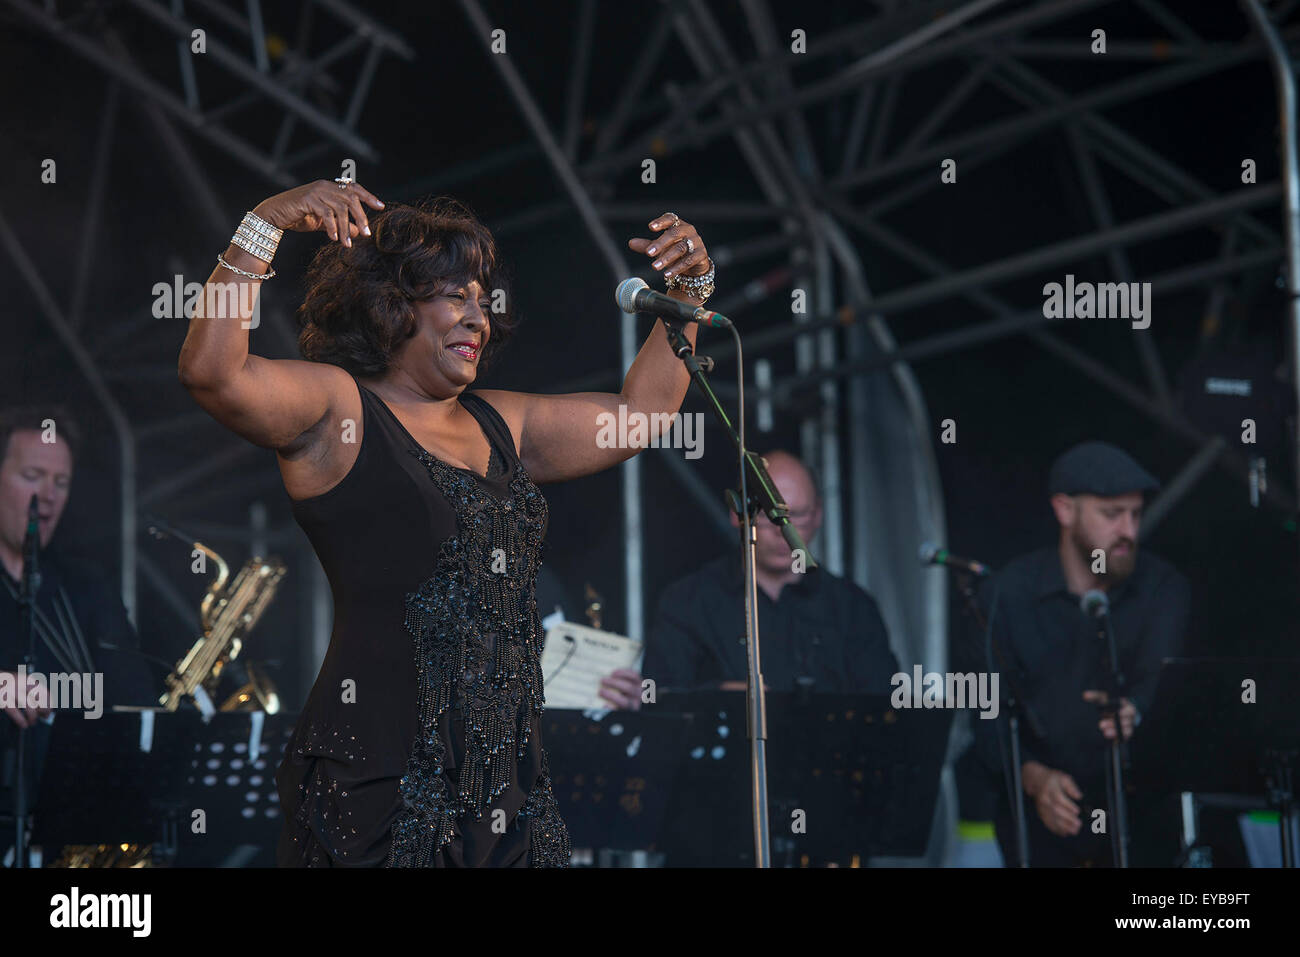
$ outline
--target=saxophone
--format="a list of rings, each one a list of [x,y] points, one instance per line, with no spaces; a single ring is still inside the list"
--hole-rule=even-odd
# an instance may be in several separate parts
[[[232,666],[242,650],[244,640],[268,606],[286,569],[278,559],[250,558],[230,582],[228,564],[214,550],[199,542],[192,542],[193,547],[212,559],[217,566],[218,575],[210,585],[199,609],[203,633],[166,679],[166,689],[159,703],[169,711],[176,711],[184,698],[191,697],[205,714],[215,711],[212,700],[223,673]],[[240,662],[247,677],[244,684],[220,706],[221,711],[264,711],[272,714],[279,711],[279,700],[274,685],[266,675],[253,664]]]

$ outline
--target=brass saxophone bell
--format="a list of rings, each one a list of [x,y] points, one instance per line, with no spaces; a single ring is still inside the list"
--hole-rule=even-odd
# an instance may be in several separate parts
[[[280,701],[276,687],[270,677],[258,666],[251,662],[243,662],[243,668],[248,680],[222,704],[219,710],[223,712],[249,712],[262,711],[268,714],[277,714],[280,710]]]

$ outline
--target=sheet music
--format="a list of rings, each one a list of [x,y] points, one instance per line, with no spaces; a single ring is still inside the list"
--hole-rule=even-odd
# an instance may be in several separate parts
[[[600,681],[611,672],[620,668],[639,669],[643,643],[618,634],[602,631],[572,622],[564,621],[548,629],[541,663],[545,682],[545,703],[547,708],[609,709],[613,706],[598,694]]]

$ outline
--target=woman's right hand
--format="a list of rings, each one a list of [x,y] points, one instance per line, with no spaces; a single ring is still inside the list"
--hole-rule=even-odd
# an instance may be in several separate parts
[[[344,189],[336,182],[318,180],[275,195],[261,202],[254,210],[255,214],[279,229],[306,232],[321,230],[333,240],[341,240],[345,246],[351,246],[351,237],[371,234],[363,203],[374,209],[383,209],[385,204],[358,183],[350,183]]]

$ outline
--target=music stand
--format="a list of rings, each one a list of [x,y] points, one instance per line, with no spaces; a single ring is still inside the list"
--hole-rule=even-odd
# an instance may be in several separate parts
[[[33,823],[33,840],[51,852],[68,845],[147,844],[157,841],[162,823],[157,801],[166,797],[166,779],[160,754],[140,751],[142,717],[137,713],[106,713],[96,720],[85,719],[78,711],[57,714],[40,781]]]
[[[634,850],[656,850],[655,841],[661,829],[669,795],[676,774],[682,743],[687,733],[688,720],[680,715],[610,710],[598,721],[580,710],[547,708],[543,716],[543,734],[555,795],[575,848]]]
[[[1152,708],[1132,740],[1135,785],[1144,789],[1259,797],[1261,805],[1279,810],[1283,867],[1295,867],[1293,823],[1295,792],[1293,773],[1300,760],[1300,661],[1293,659],[1228,658],[1178,659],[1164,659]],[[1246,680],[1253,682],[1253,702],[1246,701]]]
[[[141,713],[120,711],[88,721],[75,714],[61,715],[55,722],[36,807],[34,838],[51,850],[70,845],[154,844],[156,856],[178,866],[219,866],[272,865],[281,823],[274,777],[297,716],[284,714],[234,713],[215,715],[207,722],[197,712],[155,713],[149,751],[141,751]],[[250,732],[260,723],[260,754],[250,757]],[[207,833],[193,833],[194,810],[202,809]]]
[[[159,722],[154,744],[173,775],[177,824],[177,863],[182,866],[203,867],[273,866],[283,820],[274,778],[297,719],[297,714],[218,713],[206,721],[196,712],[181,712]],[[203,809],[207,832],[194,833],[193,810]],[[257,745],[257,755],[251,754],[250,746]]]
[[[877,856],[920,856],[928,843],[952,718],[951,709],[893,709],[888,696],[803,694],[774,692],[769,694],[769,779],[773,857],[789,866],[850,865]],[[693,714],[691,732],[665,830],[670,866],[752,866],[752,847],[746,821],[735,816],[736,799],[750,788],[746,752],[744,693],[712,691],[663,695],[661,704]]]

